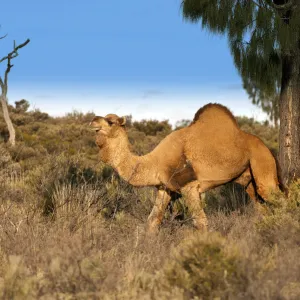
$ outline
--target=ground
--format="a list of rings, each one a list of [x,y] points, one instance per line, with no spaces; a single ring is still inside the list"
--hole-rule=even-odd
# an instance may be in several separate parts
[[[5,128],[1,131],[3,139],[0,146],[0,299],[197,299],[300,299],[300,205],[300,187],[295,184],[291,189],[291,199],[287,202],[282,195],[275,195],[271,205],[264,206],[259,215],[241,187],[230,184],[206,194],[206,209],[210,230],[205,234],[196,233],[182,199],[174,203],[180,215],[173,216],[171,206],[167,212],[158,236],[146,238],[144,230],[147,217],[152,207],[155,191],[151,188],[134,188],[124,182],[109,168],[98,161],[93,133],[89,132],[87,124],[91,115],[83,115],[75,112],[63,118],[51,118],[41,113],[26,112],[14,115],[19,141],[14,149],[5,144]],[[132,125],[129,129],[129,136],[133,144],[133,150],[139,153],[149,152],[171,128],[166,126],[156,132],[151,126],[151,137]],[[260,136],[270,148],[277,149],[276,129],[240,117],[239,121],[246,130]]]

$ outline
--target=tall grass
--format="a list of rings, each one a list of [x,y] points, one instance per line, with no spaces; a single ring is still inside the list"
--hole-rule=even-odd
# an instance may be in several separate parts
[[[147,217],[152,207],[155,191],[150,188],[136,189],[125,183],[109,168],[99,165],[95,168],[88,166],[81,153],[71,157],[63,154],[46,156],[42,164],[24,173],[17,166],[15,176],[9,176],[2,170],[15,163],[7,151],[2,149],[4,159],[0,168],[2,185],[0,213],[0,299],[298,299],[300,295],[300,264],[299,260],[300,226],[299,186],[293,185],[289,203],[280,194],[274,198],[273,205],[267,208],[265,215],[258,214],[243,191],[232,185],[228,185],[206,196],[209,222],[209,233],[200,235],[187,223],[167,213],[158,237],[146,238],[144,230]]]
[[[18,146],[10,148],[0,144],[0,299],[201,299],[300,299],[300,204],[300,185],[293,184],[288,202],[282,195],[275,195],[271,205],[265,205],[259,213],[243,189],[231,183],[206,193],[205,199],[209,225],[207,234],[201,234],[193,229],[183,199],[179,199],[168,207],[159,234],[154,237],[145,237],[145,224],[153,205],[155,190],[151,188],[134,188],[122,180],[111,168],[99,163],[93,135],[87,128],[86,124],[93,115],[74,112],[62,118],[52,118],[37,111],[22,114],[11,114],[17,124]],[[128,133],[134,151],[140,154],[148,152],[161,140],[165,131],[156,134],[156,123],[150,123],[154,135],[146,135],[149,126],[144,122],[144,131],[138,131],[138,124],[131,124]],[[277,147],[276,130],[242,117],[239,121],[244,130],[260,135],[272,149]],[[5,126],[1,123],[1,136],[5,140]]]

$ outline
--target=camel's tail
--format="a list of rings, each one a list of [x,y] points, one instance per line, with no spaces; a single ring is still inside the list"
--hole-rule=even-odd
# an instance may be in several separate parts
[[[258,194],[266,201],[270,195],[270,189],[275,190],[279,189],[287,195],[287,190],[282,180],[281,173],[282,173],[275,153],[264,144],[261,139],[253,135],[249,135],[249,146],[251,150],[250,166],[257,189]]]
[[[275,160],[277,172],[277,175],[279,184],[279,188],[287,197],[288,195],[288,190],[287,186],[283,183],[282,174],[282,170],[278,159],[277,154],[274,150],[270,150]]]

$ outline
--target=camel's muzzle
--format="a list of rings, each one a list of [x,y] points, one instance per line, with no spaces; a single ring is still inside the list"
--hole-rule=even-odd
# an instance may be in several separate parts
[[[103,128],[103,124],[104,126],[103,122],[105,122],[104,118],[103,117],[99,117],[98,116],[94,117],[92,121],[89,124],[90,127],[92,127],[91,129],[96,132],[99,133],[97,132],[102,132],[103,134],[107,134],[107,133]]]
[[[101,126],[95,122],[93,121],[92,120],[89,124],[90,127],[93,127],[90,129],[96,132],[99,132],[97,131],[101,130]]]
[[[94,127],[90,129],[94,131],[97,132],[101,130],[101,127]]]

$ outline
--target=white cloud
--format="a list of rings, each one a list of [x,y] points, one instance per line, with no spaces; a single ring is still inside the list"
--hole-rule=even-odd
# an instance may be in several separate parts
[[[76,91],[76,88],[67,90],[63,90],[54,88],[50,90],[28,88],[17,89],[15,88],[10,90],[9,95],[10,104],[23,98],[28,100],[33,108],[37,108],[54,116],[62,116],[67,113],[76,110],[84,112],[92,111],[99,115],[105,115],[109,113],[115,113],[119,115],[132,115],[134,120],[149,119],[156,119],[160,120],[169,119],[172,124],[181,119],[192,119],[196,111],[202,106],[210,102],[218,102],[228,107],[234,114],[239,116],[244,115],[260,121],[264,120],[268,117],[260,109],[252,104],[243,90],[218,89],[202,92],[200,90],[187,93],[187,88],[183,91],[173,91],[169,89],[168,93],[164,92],[156,93],[154,97],[145,98],[142,91],[140,94],[114,90],[104,92],[102,91],[84,89]]]

